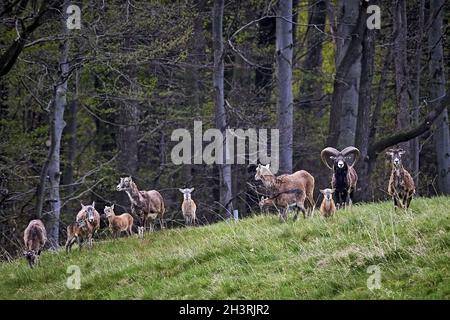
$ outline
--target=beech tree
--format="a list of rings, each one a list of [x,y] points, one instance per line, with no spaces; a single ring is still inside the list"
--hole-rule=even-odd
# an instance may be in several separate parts
[[[230,156],[228,153],[228,146],[225,132],[227,125],[227,119],[224,102],[224,63],[223,28],[223,20],[224,0],[214,0],[213,17],[213,33],[214,67],[213,75],[214,83],[213,82],[215,97],[215,123],[217,128],[221,131],[224,138],[223,145],[223,164],[220,165],[220,202],[226,210],[226,217],[229,218],[232,212],[232,183],[231,166],[227,163]]]
[[[67,104],[67,98],[68,80],[70,67],[69,62],[69,40],[67,39],[60,44],[60,56],[57,81],[54,87],[54,97],[50,115],[51,145],[51,151],[49,155],[48,176],[50,187],[49,197],[51,205],[51,213],[49,221],[48,235],[50,246],[54,249],[59,248],[59,229],[61,210],[60,185],[61,175],[61,141],[63,130],[66,124],[64,118],[64,114]],[[66,23],[66,15],[64,12],[61,23],[64,36],[68,34]],[[63,7],[66,8],[69,2],[66,0]]]
[[[276,28],[276,50],[277,76],[278,101],[277,99],[278,119],[278,128],[280,131],[280,146],[279,173],[292,173],[293,139],[293,104],[292,81],[293,34],[293,26],[292,21],[293,17],[292,4],[292,0],[281,0],[278,5]]]
[[[430,89],[430,100],[440,99],[446,95],[446,83],[444,63],[443,44],[443,31],[442,12],[444,8],[444,0],[430,0],[433,20],[429,37],[429,48],[431,48],[430,57],[431,55],[430,68],[430,76],[431,80]],[[436,120],[436,130],[434,136],[438,168],[438,180],[441,193],[446,194],[450,194],[450,143],[448,113],[447,108],[444,108]]]
[[[327,142],[328,145],[341,149],[347,146],[354,145],[357,124],[359,92],[360,88],[362,48],[362,42],[366,28],[366,15],[367,3],[363,1],[361,7],[359,1],[338,1],[336,10],[339,14],[336,23],[337,27],[335,43],[336,51],[335,61],[336,69],[336,73],[334,83],[334,87],[331,104],[329,135]]]

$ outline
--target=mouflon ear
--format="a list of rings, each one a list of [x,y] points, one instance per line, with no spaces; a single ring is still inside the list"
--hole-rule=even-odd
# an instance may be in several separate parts
[[[322,189],[318,190],[323,194],[324,194],[324,190]]]
[[[191,188],[190,190],[191,194],[193,192],[195,188]]]
[[[114,208],[115,204],[112,204],[111,209],[114,210]]]
[[[330,190],[332,191],[330,192],[334,193],[335,192],[335,188],[334,188]]]
[[[92,206],[93,207],[95,208],[95,201],[93,201]]]
[[[182,193],[184,193],[184,190],[179,188],[178,190]]]

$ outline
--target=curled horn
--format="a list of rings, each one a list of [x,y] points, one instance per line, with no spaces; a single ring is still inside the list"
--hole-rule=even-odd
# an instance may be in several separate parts
[[[328,155],[338,156],[339,152],[337,149],[331,147],[327,147],[321,151],[321,159],[324,164],[330,169],[333,170],[333,169],[328,163],[325,157]]]
[[[404,151],[403,149],[398,146],[388,149],[389,152],[397,152]]]
[[[352,153],[355,155],[355,158],[352,164],[348,166],[353,167],[358,160],[360,156],[360,151],[355,147],[351,146],[344,148],[341,152],[343,156],[345,156]]]

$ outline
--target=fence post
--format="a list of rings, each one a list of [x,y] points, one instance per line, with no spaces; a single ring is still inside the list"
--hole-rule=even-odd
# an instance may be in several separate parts
[[[238,221],[239,220],[239,216],[238,209],[234,209],[233,212],[233,216],[235,221]]]

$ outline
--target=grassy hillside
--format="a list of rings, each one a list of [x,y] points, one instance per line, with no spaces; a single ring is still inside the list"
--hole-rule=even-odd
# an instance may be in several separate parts
[[[33,299],[220,299],[228,298],[247,299],[345,299],[450,298],[450,198],[439,197],[431,199],[415,199],[412,203],[412,213],[394,212],[390,202],[354,206],[352,212],[339,212],[335,218],[327,220],[318,217],[281,224],[275,216],[259,216],[242,220],[238,223],[220,223],[205,227],[164,231],[147,235],[144,240],[133,238],[97,243],[93,250],[75,251],[71,254],[44,252],[39,268],[30,270],[24,259],[0,265],[0,299],[28,298]],[[66,289],[66,270],[69,265],[79,265],[82,274],[80,291]],[[367,287],[367,267],[377,265],[381,271],[381,289],[370,291]]]

